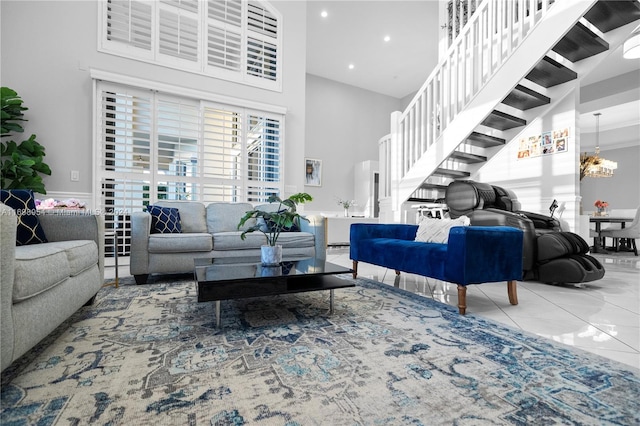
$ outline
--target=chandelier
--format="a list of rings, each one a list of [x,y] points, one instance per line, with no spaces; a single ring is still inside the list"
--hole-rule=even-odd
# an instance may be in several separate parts
[[[599,156],[600,152],[599,143],[599,120],[601,113],[595,113],[596,121],[596,146],[594,155],[589,155],[585,152],[580,155],[580,181],[585,177],[599,178],[604,177],[612,177],[616,168],[617,170],[617,162],[604,159]]]

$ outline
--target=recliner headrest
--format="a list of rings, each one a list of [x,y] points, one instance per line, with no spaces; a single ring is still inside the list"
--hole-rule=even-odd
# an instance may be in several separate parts
[[[495,191],[496,195],[495,207],[499,209],[514,212],[521,210],[521,203],[517,199],[517,197],[513,191],[497,186],[493,186]]]
[[[445,201],[449,209],[449,213],[452,218],[456,218],[460,216],[465,215],[475,210],[483,209],[493,207],[496,199],[496,195],[493,187],[488,184],[468,180],[466,181],[455,181],[449,184],[446,190]]]

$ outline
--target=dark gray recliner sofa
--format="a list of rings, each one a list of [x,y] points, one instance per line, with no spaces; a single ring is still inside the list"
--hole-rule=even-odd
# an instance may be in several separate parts
[[[520,211],[521,205],[512,191],[489,184],[466,180],[452,182],[446,189],[445,201],[449,208],[449,214],[453,219],[463,215],[469,216],[472,225],[485,226],[509,226],[518,228],[524,231],[523,250],[523,279],[551,283],[583,283],[601,279],[606,272],[598,260],[588,254],[590,247],[581,237],[574,233],[561,231],[557,220],[536,213]]]

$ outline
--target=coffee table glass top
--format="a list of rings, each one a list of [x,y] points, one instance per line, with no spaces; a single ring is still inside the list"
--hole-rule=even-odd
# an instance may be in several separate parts
[[[327,262],[325,258],[305,257],[285,257],[279,266],[266,266],[261,264],[260,256],[252,256],[250,257],[215,258],[194,258],[195,276],[198,282],[233,281],[260,278],[288,277],[304,275],[329,275],[347,273],[352,273],[351,269]]]

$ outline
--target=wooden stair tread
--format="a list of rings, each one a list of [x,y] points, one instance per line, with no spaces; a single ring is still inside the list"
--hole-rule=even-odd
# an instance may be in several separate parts
[[[438,190],[445,191],[448,185],[438,184],[437,184],[425,182],[420,186],[420,189]]]
[[[465,142],[471,145],[484,148],[492,147],[506,144],[506,140],[501,138],[477,132],[472,132],[467,138]]]
[[[581,23],[579,22],[551,49],[555,52],[566,58],[572,62],[576,62],[598,54],[608,50],[609,46],[607,42]]]
[[[488,157],[479,155],[459,151],[455,151],[448,157],[451,159],[468,164],[486,162]]]
[[[437,168],[433,174],[436,175],[443,176],[455,179],[458,178],[463,178],[470,177],[470,172],[463,171],[459,170],[454,170],[442,168]]]
[[[526,120],[522,119],[506,113],[497,110],[493,110],[481,124],[495,129],[502,130],[506,130],[526,125]]]
[[[583,16],[587,21],[604,33],[628,24],[640,19],[640,4],[636,1],[604,1],[600,0]]]
[[[577,73],[547,56],[545,56],[529,73],[525,78],[543,87],[547,88],[573,80],[577,78]]]
[[[501,103],[505,104],[523,111],[550,103],[550,98],[524,86],[518,84]]]

